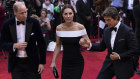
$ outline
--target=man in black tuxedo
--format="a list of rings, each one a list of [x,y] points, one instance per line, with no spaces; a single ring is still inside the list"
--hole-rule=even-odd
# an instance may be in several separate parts
[[[135,35],[132,29],[131,29],[126,25],[120,22],[120,19],[119,14],[116,8],[112,7],[108,7],[103,13],[103,16],[108,27],[106,27],[103,34],[104,34],[102,39],[101,43],[97,44],[86,44],[86,39],[84,39],[84,42],[80,40],[80,44],[85,47],[89,47],[88,50],[93,51],[103,51],[107,48],[108,49],[108,53],[106,57],[102,67],[97,78],[98,79],[112,79],[114,75],[116,75],[116,79],[130,79],[134,74],[133,57],[138,51],[138,47]]]
[[[138,42],[139,48],[140,50],[140,21],[139,23],[140,19],[140,0],[139,0],[139,4],[134,7],[133,9],[133,13],[136,23],[136,30],[135,31]],[[136,74],[140,74],[139,65],[139,55],[135,55],[134,59],[134,63],[136,67]]]
[[[8,20],[4,22],[3,27],[1,33],[1,41],[0,39],[1,47],[4,49],[9,51],[8,62],[8,71],[11,72],[12,78],[13,79],[41,79],[41,73],[43,72],[44,68],[44,64],[46,64],[46,44],[44,40],[43,36],[41,32],[40,25],[38,21],[34,19],[29,17],[27,19],[27,9],[23,2],[17,2],[13,5],[14,13],[15,17]]]

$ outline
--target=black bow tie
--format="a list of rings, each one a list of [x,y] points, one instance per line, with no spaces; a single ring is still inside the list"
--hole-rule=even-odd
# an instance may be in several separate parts
[[[112,31],[114,30],[116,33],[117,29],[116,27],[113,27],[109,29]]]
[[[23,24],[24,25],[25,24],[24,21],[17,21],[17,25]]]

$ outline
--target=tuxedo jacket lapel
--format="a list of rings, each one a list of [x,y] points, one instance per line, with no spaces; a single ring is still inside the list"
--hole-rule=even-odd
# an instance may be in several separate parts
[[[109,28],[108,32],[109,31],[107,35],[108,35],[108,38],[107,38],[109,45],[109,47],[112,51],[111,44],[111,32]]]
[[[14,20],[13,24],[14,23],[13,25],[9,25],[10,30],[12,37],[13,40],[16,44],[17,40],[17,36],[16,25],[15,19],[12,20]]]
[[[26,24],[26,29],[25,38],[25,42],[28,42],[31,32],[32,28],[32,22],[29,21],[29,19],[27,19]]]
[[[82,0],[82,3],[85,8],[87,8],[88,4],[88,0],[86,3]]]

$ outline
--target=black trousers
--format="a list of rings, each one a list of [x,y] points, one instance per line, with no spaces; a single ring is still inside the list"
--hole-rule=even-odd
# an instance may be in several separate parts
[[[127,10],[126,14],[126,18],[124,18],[124,23],[130,27],[130,25],[131,27],[130,22],[132,22],[132,28],[135,32],[135,20],[133,15],[133,11],[131,10]]]
[[[137,52],[139,53],[135,55],[134,58],[134,64],[136,68],[139,68],[139,60],[140,52],[139,52]],[[140,51],[140,37],[139,34],[136,34],[137,40],[139,46],[139,50]],[[136,31],[136,33],[137,33],[137,32]]]
[[[31,63],[30,63],[28,58],[17,58],[17,63],[16,63],[14,68],[12,72],[11,71],[12,79],[41,79],[41,75],[39,74],[37,73],[39,72],[35,72],[31,66]]]
[[[139,55],[135,55],[134,58],[134,63],[135,67],[139,68]]]
[[[119,73],[115,72],[114,66],[113,68],[113,63],[109,68],[102,72],[100,71],[97,77],[97,79],[112,79],[116,74],[116,79],[130,79],[129,75],[126,75],[129,73],[125,73],[121,72],[123,73],[117,72]]]

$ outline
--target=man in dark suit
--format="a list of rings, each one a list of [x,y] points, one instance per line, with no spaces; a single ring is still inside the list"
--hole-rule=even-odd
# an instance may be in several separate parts
[[[27,9],[23,2],[17,2],[13,5],[14,13],[15,17],[4,22],[1,33],[1,41],[0,39],[1,47],[4,49],[9,51],[8,62],[8,71],[11,72],[12,78],[13,79],[41,79],[41,73],[42,73],[44,69],[44,65],[46,62],[46,47],[45,42],[43,36],[41,32],[40,25],[38,21],[32,18],[27,18]]]
[[[138,42],[139,48],[140,50],[140,21],[139,23],[140,19],[140,0],[139,0],[139,4],[134,7],[133,9],[133,13],[136,23],[136,30],[135,31]],[[134,59],[134,63],[136,67],[136,74],[140,74],[139,65],[139,55],[135,55]]]
[[[126,25],[120,22],[120,19],[119,14],[116,8],[112,7],[108,7],[103,13],[103,16],[108,27],[105,28],[104,33],[102,40],[100,44],[86,44],[86,38],[85,40],[84,38],[85,42],[84,40],[85,43],[81,43],[83,42],[80,40],[80,44],[85,47],[89,47],[88,50],[93,51],[103,51],[107,48],[108,49],[108,53],[106,57],[102,67],[97,78],[98,79],[112,79],[114,75],[116,75],[116,79],[130,79],[134,74],[133,57],[138,51],[138,47],[135,35],[132,29],[131,29]]]
[[[135,32],[135,21],[133,13],[133,7],[137,5],[139,2],[139,0],[124,0],[123,5],[123,13],[124,11],[123,15],[124,19],[124,23],[129,26],[131,26],[130,23],[131,22],[132,23],[132,27]]]
[[[90,0],[78,0],[76,4],[77,12],[78,22],[84,25],[86,29],[88,36],[90,36],[90,27],[91,15],[91,11]]]

